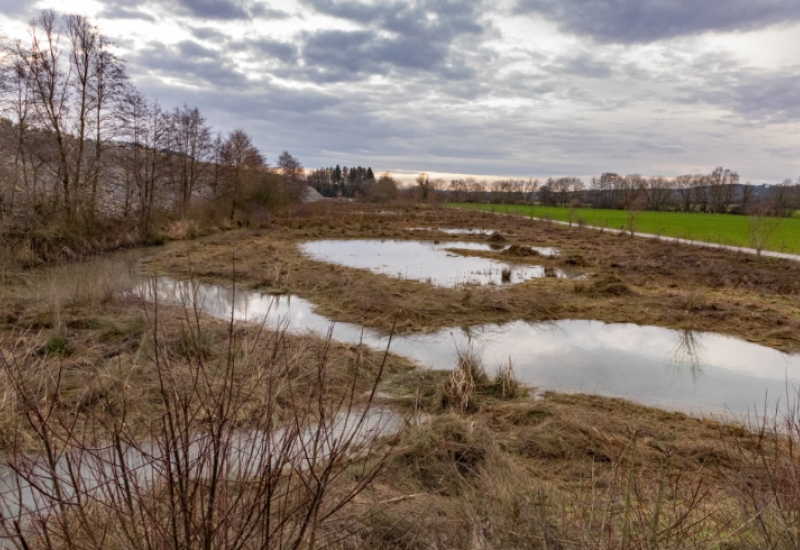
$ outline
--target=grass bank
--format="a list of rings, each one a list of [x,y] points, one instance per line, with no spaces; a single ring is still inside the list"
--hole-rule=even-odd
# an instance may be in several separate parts
[[[747,216],[697,213],[643,211],[637,214],[636,231],[685,239],[689,239],[734,246],[751,247]],[[564,221],[569,221],[569,212],[568,208],[524,205],[508,205],[453,203],[449,206],[491,212],[497,212]],[[765,249],[789,253],[800,253],[800,218],[784,218],[769,240]],[[574,211],[575,221],[582,220],[589,225],[614,229],[628,229],[629,217],[628,211],[581,208]]]
[[[708,250],[669,242],[639,239],[530,220],[454,209],[409,209],[389,215],[371,211],[340,209],[334,214],[324,212],[299,219],[278,219],[263,230],[226,233],[196,241],[148,259],[148,269],[177,278],[195,277],[207,282],[228,284],[232,281],[268,293],[291,293],[314,302],[319,313],[335,321],[354,322],[386,332],[394,325],[399,332],[434,331],[445,327],[520,320],[540,321],[566,319],[584,319],[720,332],[788,351],[800,351],[800,287],[793,262],[771,258],[758,258],[722,250]],[[541,278],[514,285],[479,286],[447,288],[312,260],[301,253],[297,246],[312,239],[425,239],[442,243],[465,241],[489,243],[490,235],[451,235],[435,228],[478,228],[501,234],[505,245],[556,247],[563,253],[558,257],[510,255],[502,251],[460,251],[519,264],[566,270],[580,279]],[[435,230],[410,232],[409,228],[427,227]]]

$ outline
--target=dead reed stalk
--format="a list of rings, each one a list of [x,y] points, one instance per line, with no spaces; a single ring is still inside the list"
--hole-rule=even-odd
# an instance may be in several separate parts
[[[388,450],[378,451],[379,437],[400,426],[374,405],[377,385],[385,368],[386,354],[365,397],[357,387],[358,372],[353,373],[348,383],[332,382],[328,354],[330,336],[319,353],[316,368],[298,380],[298,365],[285,353],[287,336],[282,332],[257,331],[257,341],[241,338],[231,315],[225,352],[213,360],[202,348],[205,341],[198,308],[185,308],[186,328],[183,345],[196,347],[195,353],[176,354],[168,344],[157,301],[147,310],[152,343],[148,367],[154,369],[160,398],[148,420],[144,437],[130,425],[129,412],[133,407],[123,392],[119,416],[109,417],[94,413],[91,408],[68,407],[62,397],[66,368],[61,361],[54,370],[35,354],[0,354],[0,373],[7,383],[3,397],[14,401],[18,418],[29,426],[33,442],[21,440],[20,430],[5,430],[3,444],[12,451],[5,461],[0,502],[0,536],[17,548],[84,548],[187,549],[314,548],[334,544],[352,531],[360,516],[349,507],[381,471]]]

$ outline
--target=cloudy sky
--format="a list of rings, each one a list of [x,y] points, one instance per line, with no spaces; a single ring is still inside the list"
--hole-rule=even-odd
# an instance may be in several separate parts
[[[217,130],[246,129],[272,162],[286,148],[308,167],[363,164],[394,173],[468,174],[483,177],[510,176],[595,175],[605,171],[662,175],[707,171],[720,164],[739,171],[745,181],[772,182],[800,176],[800,0],[387,0],[177,0],[0,0],[0,30],[11,36],[26,36],[26,22],[42,8],[88,15],[117,43],[135,85],[168,108],[185,102],[200,107]]]

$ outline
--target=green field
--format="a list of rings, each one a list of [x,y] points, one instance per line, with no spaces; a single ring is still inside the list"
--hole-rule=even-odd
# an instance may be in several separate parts
[[[644,211],[639,213],[636,223],[636,231],[674,237],[699,240],[727,245],[751,247],[747,216],[719,214]],[[448,205],[454,207],[520,215],[564,221],[568,221],[568,208],[538,206],[452,203]],[[771,237],[766,249],[789,253],[800,253],[800,218],[784,218]],[[629,217],[628,211],[620,210],[588,209],[580,208],[574,211],[575,220],[583,219],[588,225],[618,229],[627,228]]]

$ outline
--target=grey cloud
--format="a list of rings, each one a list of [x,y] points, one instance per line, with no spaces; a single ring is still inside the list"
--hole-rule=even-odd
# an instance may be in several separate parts
[[[195,17],[207,19],[244,19],[249,17],[249,13],[244,9],[240,3],[234,0],[176,0],[178,6],[184,11]]]
[[[156,19],[148,13],[141,11],[140,6],[132,6],[131,3],[124,0],[103,0],[103,9],[98,15],[99,18],[112,19],[137,19],[144,20],[155,23]]]
[[[223,42],[228,38],[225,34],[215,29],[207,27],[191,28],[191,32],[193,36],[201,40],[206,40],[214,42]]]
[[[681,87],[683,94],[680,99],[690,103],[702,102],[724,108],[751,121],[757,121],[762,124],[767,123],[784,123],[800,121],[800,67],[795,67],[793,71],[764,71],[748,70],[732,71],[726,74],[709,74],[706,81],[701,86]]]
[[[27,2],[19,0],[0,0],[0,12],[8,16],[31,16],[34,12],[33,8],[34,2]]]
[[[296,62],[299,54],[297,45],[268,39],[258,39],[260,40],[248,41],[242,45],[248,48],[255,52],[275,58],[285,63],[292,63]]]
[[[395,2],[370,4],[356,1],[304,0],[305,4],[321,13],[360,24],[364,29],[355,31],[325,30],[303,34],[302,54],[304,65],[303,74],[318,82],[331,82],[362,78],[377,74],[385,75],[395,70],[435,73],[446,80],[463,80],[474,76],[475,70],[468,65],[466,56],[460,51],[460,44],[469,39],[473,50],[478,50],[489,25],[481,23],[480,0],[419,0],[415,2]]]
[[[195,86],[202,84],[223,89],[234,86],[240,86],[247,83],[245,76],[235,69],[232,63],[224,58],[217,52],[193,41],[183,41],[172,47],[154,43],[130,56],[130,64],[134,73],[145,74],[154,74],[171,77]]]
[[[306,63],[331,73],[345,72],[344,78],[358,73],[385,74],[390,65],[427,70],[431,70],[442,64],[447,52],[446,45],[433,42],[415,41],[405,37],[393,39],[385,39],[370,31],[322,31],[309,36],[303,45],[303,56]]]
[[[386,30],[408,36],[418,36],[447,41],[457,36],[465,34],[479,35],[486,31],[485,26],[477,22],[482,4],[480,0],[422,0],[415,2],[391,2],[370,4],[349,0],[340,1],[332,0],[305,0],[305,3],[319,12],[371,26],[377,26]]]
[[[614,71],[612,65],[606,61],[587,53],[583,53],[578,55],[569,57],[561,57],[556,59],[551,69],[553,72],[574,75],[590,78],[604,79],[611,77]]]
[[[250,12],[251,16],[277,20],[290,18],[292,16],[288,13],[281,10],[271,8],[268,4],[262,3],[257,3],[250,8]]]
[[[590,37],[600,42],[613,43],[647,43],[660,40],[712,31],[723,32],[757,30],[772,25],[800,21],[800,3],[795,0],[518,0],[516,11],[520,13],[536,13],[556,22],[562,31]]]
[[[107,7],[99,13],[99,18],[114,19],[138,19],[152,22],[156,22],[155,18],[148,14],[137,9],[132,9],[122,5],[112,5]]]

